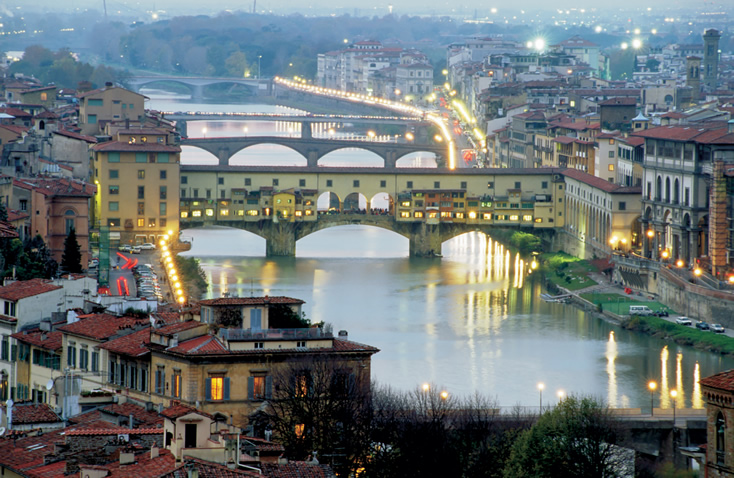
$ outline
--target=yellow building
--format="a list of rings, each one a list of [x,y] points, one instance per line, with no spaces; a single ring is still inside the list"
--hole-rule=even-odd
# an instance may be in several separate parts
[[[110,241],[131,244],[156,243],[160,237],[168,233],[178,234],[179,175],[180,147],[174,144],[173,134],[166,130],[149,128],[121,129],[114,140],[96,144],[93,148],[93,179],[98,186],[93,214],[93,223],[110,227]]]
[[[139,122],[145,118],[144,102],[146,97],[137,93],[118,87],[113,86],[112,83],[107,83],[105,87],[84,93],[79,96],[79,114],[78,125],[84,135],[96,135],[101,133],[108,122],[127,120]]]

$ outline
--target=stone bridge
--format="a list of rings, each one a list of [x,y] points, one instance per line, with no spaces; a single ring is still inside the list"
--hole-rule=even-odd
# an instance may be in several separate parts
[[[400,222],[390,215],[356,214],[342,213],[338,214],[320,214],[317,221],[307,222],[277,222],[270,219],[263,219],[256,222],[246,222],[241,219],[223,220],[188,220],[185,227],[222,226],[239,228],[266,239],[266,256],[296,256],[296,241],[324,229],[346,225],[367,225],[389,230],[409,239],[409,255],[415,257],[430,257],[439,255],[444,242],[465,233],[479,231],[491,236],[499,230],[521,230],[520,226],[503,226],[477,225],[457,223],[446,223],[430,224],[418,222]],[[541,237],[544,242],[550,243],[555,232],[553,229],[535,230],[526,227],[522,229]]]
[[[244,86],[250,90],[254,96],[272,95],[273,83],[271,79],[228,78],[198,77],[160,76],[137,76],[127,78],[125,82],[127,87],[137,92],[143,87],[158,83],[174,83],[186,86],[191,92],[192,100],[196,101],[200,101],[204,99],[204,88],[208,86],[224,84],[232,85],[233,84]]]
[[[308,167],[316,167],[320,158],[333,151],[350,148],[358,148],[375,153],[383,159],[385,168],[394,168],[398,159],[408,154],[422,151],[434,153],[438,164],[445,163],[445,158],[449,156],[448,144],[417,144],[410,142],[390,142],[332,139],[322,139],[310,137],[310,128],[303,128],[301,137],[284,137],[274,136],[211,138],[189,138],[181,140],[181,146],[187,146],[196,147],[207,151],[219,158],[219,165],[226,166],[233,155],[251,146],[263,144],[274,144],[284,146],[297,152],[306,158]]]

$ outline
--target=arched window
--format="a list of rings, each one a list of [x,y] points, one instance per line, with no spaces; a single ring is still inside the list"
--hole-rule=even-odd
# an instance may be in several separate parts
[[[718,464],[725,464],[725,459],[726,455],[725,448],[725,440],[726,426],[725,419],[720,411],[716,420],[716,427],[715,431],[716,435],[716,459]]]
[[[674,184],[673,196],[673,200],[674,204],[679,204],[680,198],[680,186],[678,178],[676,178]]]
[[[662,180],[661,176],[658,176],[657,179],[656,188],[655,199],[656,201],[660,201],[662,196]]]
[[[74,211],[70,209],[64,212],[65,219],[65,227],[66,235],[70,234],[71,230],[71,229],[75,229],[75,221],[74,216],[76,215]]]
[[[666,203],[670,203],[671,195],[671,187],[670,178],[668,177],[665,182],[665,201]]]

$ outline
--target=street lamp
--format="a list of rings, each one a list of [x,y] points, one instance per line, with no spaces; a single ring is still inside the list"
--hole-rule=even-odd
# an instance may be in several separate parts
[[[648,388],[650,389],[651,397],[651,416],[655,415],[654,414],[653,402],[654,398],[654,392],[657,387],[657,383],[654,381],[650,381],[648,384]]]
[[[565,394],[566,393],[562,390],[558,390],[557,393],[557,394],[559,401],[559,405],[561,401],[562,401]]]
[[[260,79],[261,75],[261,61],[262,55],[258,55],[258,79]]]
[[[670,395],[672,400],[673,408],[673,425],[675,428],[676,414],[676,406],[677,390],[674,389],[670,391]]]
[[[539,401],[540,406],[539,408],[541,415],[542,413],[542,393],[545,386],[544,383],[541,382],[537,384],[537,386],[539,391],[540,403]]]

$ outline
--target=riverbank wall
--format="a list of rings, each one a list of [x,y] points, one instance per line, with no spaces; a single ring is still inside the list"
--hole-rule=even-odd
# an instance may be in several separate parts
[[[665,267],[661,267],[657,284],[658,293],[661,301],[680,314],[699,320],[716,323],[720,323],[727,328],[734,328],[734,294],[728,291],[713,290],[688,282]]]
[[[592,241],[584,241],[564,229],[558,229],[554,235],[551,246],[553,252],[562,251],[570,255],[586,260],[591,260],[609,256],[610,252],[603,246]]]

